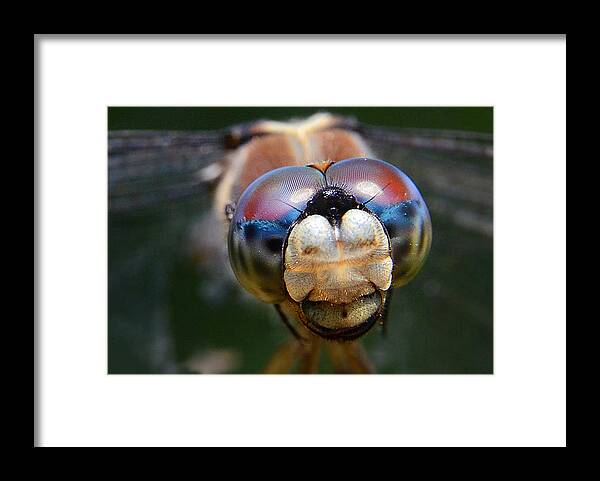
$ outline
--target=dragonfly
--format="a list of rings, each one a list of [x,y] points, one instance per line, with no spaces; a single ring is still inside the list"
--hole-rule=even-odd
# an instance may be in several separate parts
[[[491,239],[491,182],[492,136],[473,132],[414,129],[391,129],[363,124],[355,119],[321,112],[307,118],[284,121],[259,120],[216,131],[110,131],[108,141],[109,263],[109,362],[128,352],[138,372],[181,372],[171,352],[168,318],[177,310],[177,294],[168,278],[174,262],[188,262],[197,265],[217,298],[220,292],[231,297],[235,284],[259,301],[272,306],[291,337],[279,345],[266,361],[263,373],[314,372],[318,372],[321,353],[326,351],[334,373],[369,373],[376,372],[360,341],[378,324],[384,330],[389,318],[392,295],[418,275],[430,252],[433,232],[430,211],[461,230]]]

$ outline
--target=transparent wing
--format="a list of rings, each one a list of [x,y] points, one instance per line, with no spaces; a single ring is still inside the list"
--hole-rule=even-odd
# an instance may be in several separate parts
[[[367,125],[363,125],[360,129],[366,137],[375,142],[401,148],[422,149],[453,154],[486,157],[491,158],[493,153],[492,142],[492,135],[486,133],[462,131],[427,129],[388,129]]]
[[[181,304],[173,300],[179,293],[183,281],[178,268],[189,260],[187,251],[189,247],[188,230],[210,207],[209,171],[224,156],[223,132],[113,131],[108,136],[108,243],[109,373],[146,373],[181,372],[177,362],[179,346],[174,342],[179,328],[173,324],[173,307]]]
[[[161,131],[109,131],[108,146],[108,180],[109,208],[111,212],[132,212],[144,209],[159,209],[180,201],[187,200],[202,194],[211,175],[215,176],[219,173],[204,170],[223,157],[225,133],[221,131],[195,132]],[[214,165],[213,170],[218,169],[218,165]]]

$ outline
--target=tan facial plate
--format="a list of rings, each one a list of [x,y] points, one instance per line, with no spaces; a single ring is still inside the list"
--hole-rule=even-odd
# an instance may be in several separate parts
[[[351,209],[342,216],[339,226],[333,226],[325,217],[318,215],[310,215],[294,226],[289,235],[284,261],[284,280],[286,288],[291,298],[298,302],[306,299],[313,302],[323,301],[335,304],[347,304],[372,293],[377,289],[387,290],[391,284],[393,263],[390,254],[389,242],[383,227],[377,218],[363,210]]]

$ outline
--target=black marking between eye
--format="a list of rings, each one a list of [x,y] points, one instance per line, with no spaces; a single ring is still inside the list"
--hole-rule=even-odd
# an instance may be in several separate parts
[[[339,222],[341,218],[348,210],[360,208],[361,206],[352,195],[348,194],[344,189],[336,186],[326,186],[318,191],[307,204],[303,213],[303,217],[316,214],[326,217],[330,222],[335,223]]]

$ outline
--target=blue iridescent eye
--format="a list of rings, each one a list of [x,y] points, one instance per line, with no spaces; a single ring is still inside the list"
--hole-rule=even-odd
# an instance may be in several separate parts
[[[318,170],[308,167],[284,167],[272,171],[256,179],[244,192],[238,201],[229,231],[229,251],[230,261],[234,272],[242,286],[259,299],[271,303],[283,302],[286,296],[282,273],[282,262],[283,248],[289,228],[305,208],[307,203],[324,184],[324,177]]]
[[[354,158],[341,161],[331,166],[326,172],[328,184],[341,186],[357,200],[377,216],[386,229],[389,237],[393,262],[392,285],[396,287],[406,284],[418,273],[428,254],[431,245],[432,233],[431,219],[426,205],[419,191],[410,178],[399,169],[384,161],[364,158]]]

